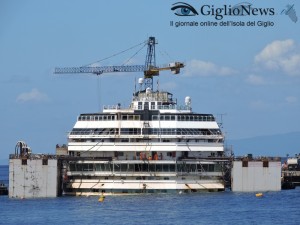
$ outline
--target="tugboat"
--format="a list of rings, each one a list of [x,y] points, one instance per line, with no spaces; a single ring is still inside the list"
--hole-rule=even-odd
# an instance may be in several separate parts
[[[64,162],[65,168],[64,179],[64,194],[69,195],[129,194],[150,193],[183,193],[207,191],[225,191],[225,173],[224,169],[229,160],[224,151],[224,136],[214,116],[206,113],[196,113],[192,111],[191,97],[185,97],[184,104],[179,105],[170,92],[158,90],[153,91],[153,77],[158,75],[160,70],[170,70],[176,75],[185,64],[178,62],[170,63],[163,67],[155,66],[155,46],[156,42],[154,37],[150,37],[146,43],[148,47],[145,66],[117,66],[56,68],[54,72],[58,74],[71,73],[93,73],[97,75],[108,72],[131,72],[144,71],[144,78],[139,79],[139,90],[134,92],[131,104],[128,108],[122,108],[120,104],[111,106],[104,106],[102,112],[80,114],[72,130],[68,135],[68,150],[69,159]]]
[[[8,195],[8,189],[4,183],[5,182],[0,181],[0,195]]]

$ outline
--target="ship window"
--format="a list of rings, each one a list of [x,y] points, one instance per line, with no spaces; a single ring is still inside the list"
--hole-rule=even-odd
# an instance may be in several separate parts
[[[124,152],[116,152],[117,154],[117,156],[124,156]]]
[[[155,109],[155,102],[151,102],[151,109]]]
[[[88,164],[83,164],[82,167],[83,171],[89,171],[89,169]]]
[[[152,118],[152,120],[158,120],[158,116],[157,115],[153,115]]]
[[[163,164],[163,172],[169,172],[169,164]]]
[[[155,172],[155,164],[149,164],[149,171],[151,172]]]
[[[133,172],[135,167],[134,164],[129,164],[128,166],[128,170],[129,172]]]
[[[141,167],[142,171],[147,172],[148,172],[148,164],[141,164]]]
[[[100,171],[105,171],[105,165],[104,164],[100,164]]]
[[[142,108],[142,102],[138,102],[138,109],[141,110]]]
[[[133,120],[133,115],[128,115],[128,120]]]
[[[170,172],[175,172],[175,164],[170,164]]]
[[[156,164],[156,170],[157,172],[161,172],[162,170],[162,165],[160,164]]]
[[[76,171],[82,171],[82,164],[76,164]]]
[[[123,172],[127,172],[127,164],[120,164],[120,171]],[[123,179],[124,179],[124,178],[123,177]]]
[[[214,165],[210,164],[208,168],[208,170],[209,172],[213,172],[214,170]]]
[[[214,170],[216,172],[221,172],[222,170],[221,165],[220,164],[216,164]]]
[[[183,164],[179,163],[177,165],[177,172],[182,172],[182,165]]]
[[[149,109],[149,102],[144,102],[144,109],[147,110]]]
[[[204,172],[208,170],[208,165],[206,164],[202,164],[198,166],[203,170],[201,171],[205,171]]]
[[[101,169],[100,164],[95,164],[95,171],[101,171]]]
[[[114,172],[120,172],[120,164],[114,164]]]
[[[111,171],[112,170],[111,165],[112,164],[104,164],[104,171]]]
[[[168,115],[166,115],[165,118],[165,120],[170,120],[170,116]]]
[[[76,169],[75,164],[70,164],[69,166],[69,170],[72,171],[76,171]]]

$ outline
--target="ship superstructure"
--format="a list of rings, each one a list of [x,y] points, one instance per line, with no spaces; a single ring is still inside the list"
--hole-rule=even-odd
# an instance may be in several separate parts
[[[148,70],[144,73],[145,77],[139,79],[140,89],[133,94],[131,105],[126,109],[120,105],[104,106],[102,112],[80,114],[72,130],[68,136],[68,154],[75,160],[69,160],[65,171],[64,190],[65,194],[88,195],[101,193],[110,194],[162,193],[175,192],[220,191],[225,190],[224,175],[224,166],[228,160],[225,156],[224,149],[224,137],[216,120],[212,114],[204,114],[192,112],[191,97],[185,97],[184,104],[179,105],[171,93],[158,90],[153,92],[152,83],[152,76],[158,75],[159,68],[165,67],[147,66]],[[183,64],[178,62],[169,64],[167,68],[178,73]]]

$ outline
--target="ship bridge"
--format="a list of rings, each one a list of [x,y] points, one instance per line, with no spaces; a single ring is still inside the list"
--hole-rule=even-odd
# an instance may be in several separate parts
[[[186,99],[186,104],[184,105],[177,105],[177,101],[173,100],[173,96],[171,93],[167,92],[158,91],[152,92],[151,89],[147,88],[146,90],[137,92],[134,95],[133,100],[130,106],[131,109],[136,110],[160,110],[160,112],[171,112],[169,113],[182,111],[186,113],[190,113],[191,111],[190,98]]]
[[[106,113],[129,112],[133,112],[137,110],[158,110],[162,113],[192,113],[191,102],[190,96],[185,98],[185,105],[177,105],[177,101],[173,99],[173,94],[168,92],[158,91],[152,92],[150,88],[134,93],[132,101],[128,109],[122,108],[120,104],[113,106],[104,106],[102,111]]]

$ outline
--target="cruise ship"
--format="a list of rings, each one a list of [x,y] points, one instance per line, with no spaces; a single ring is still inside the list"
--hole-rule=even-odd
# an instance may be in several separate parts
[[[192,98],[188,96],[182,100],[183,104],[178,104],[172,93],[160,90],[153,90],[153,76],[157,76],[160,69],[165,71],[166,67],[158,67],[151,62],[149,67],[146,62],[144,76],[138,80],[139,87],[134,92],[129,107],[124,108],[120,105],[103,106],[102,112],[84,113],[79,115],[73,129],[69,132],[67,149],[69,160],[64,164],[63,192],[67,195],[97,195],[101,193],[105,195],[122,194],[161,193],[184,193],[208,191],[225,191],[225,176],[228,159],[224,150],[224,136],[216,119],[212,114],[192,112]],[[148,62],[152,60],[155,43],[155,39],[151,36],[148,41],[148,55]],[[179,73],[179,68],[184,67],[182,63],[175,62],[166,66],[174,73]],[[96,74],[104,73],[99,68],[91,71]],[[63,73],[63,69],[56,72]],[[88,68],[89,73],[92,68]]]

